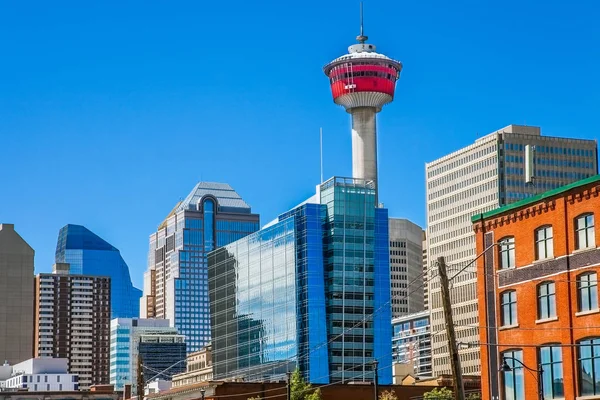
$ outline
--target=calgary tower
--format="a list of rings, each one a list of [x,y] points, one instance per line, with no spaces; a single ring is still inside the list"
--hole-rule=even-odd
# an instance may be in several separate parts
[[[376,52],[376,46],[372,44],[367,44],[368,37],[363,32],[362,2],[360,12],[361,25],[360,34],[357,38],[358,44],[351,45],[348,49],[349,53],[333,60],[323,68],[325,73],[329,78],[333,97],[335,103],[344,107],[352,117],[352,157],[353,177],[374,182],[377,194],[377,148],[376,115],[384,105],[393,101],[396,83],[399,78],[402,67],[402,63]]]

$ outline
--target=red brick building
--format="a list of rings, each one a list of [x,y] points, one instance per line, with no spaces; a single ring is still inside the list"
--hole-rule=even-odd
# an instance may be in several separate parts
[[[597,282],[600,269],[600,234],[594,223],[600,218],[600,175],[592,177],[472,218],[476,236],[477,254],[485,253],[477,262],[479,311],[482,367],[482,399],[540,399],[540,381],[546,399],[558,398],[573,399],[600,399],[600,313]]]

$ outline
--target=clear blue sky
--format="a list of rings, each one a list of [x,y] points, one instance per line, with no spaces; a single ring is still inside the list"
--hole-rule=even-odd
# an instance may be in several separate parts
[[[145,268],[148,237],[178,200],[200,180],[229,182],[266,222],[312,193],[319,178],[319,127],[324,127],[325,177],[351,174],[350,117],[332,102],[322,65],[346,52],[358,32],[358,0],[308,1],[299,2],[277,1],[203,1],[175,2],[119,1],[85,2],[0,1],[0,222],[11,222],[36,251],[36,272],[51,270],[58,230],[66,223],[83,224],[120,249],[131,270],[134,283],[140,287]],[[425,221],[424,163],[471,143],[475,138],[515,122],[541,126],[543,134],[597,139],[600,123],[600,26],[598,1],[401,1],[365,0],[365,32],[380,51],[405,63],[395,102],[379,114],[380,172],[380,198],[395,216],[409,218],[422,225]]]

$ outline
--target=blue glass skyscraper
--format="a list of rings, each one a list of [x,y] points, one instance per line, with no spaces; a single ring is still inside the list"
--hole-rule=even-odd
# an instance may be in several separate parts
[[[319,186],[317,195],[303,204],[279,216],[277,220],[254,234],[209,253],[209,288],[211,315],[213,368],[215,379],[242,377],[248,380],[266,380],[283,376],[285,372],[298,366],[306,378],[313,383],[372,381],[374,377],[373,360],[379,361],[379,383],[391,384],[392,342],[388,225],[387,209],[376,207],[374,182],[348,178],[333,178]]]
[[[187,348],[189,352],[194,352],[209,344],[211,339],[206,254],[210,251],[239,239],[259,229],[259,215],[251,213],[251,208],[228,184],[204,182],[199,182],[184,200],[179,202],[160,225],[157,232],[150,235],[150,246],[148,260],[148,269],[144,277],[144,294],[140,307],[140,312],[143,318],[167,318],[173,326],[177,327],[179,333],[186,336]]]
[[[111,277],[111,318],[130,318],[139,316],[139,302],[142,292],[132,285],[128,266],[121,256],[119,250],[83,226],[69,224],[60,229],[56,248],[55,263],[70,263],[70,274],[79,274],[105,276]]]

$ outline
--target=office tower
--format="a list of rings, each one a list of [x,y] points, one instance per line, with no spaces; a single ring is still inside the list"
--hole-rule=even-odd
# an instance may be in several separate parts
[[[0,392],[15,391],[55,392],[70,391],[77,391],[79,388],[78,375],[68,373],[68,360],[60,358],[32,358],[11,366],[7,364],[0,367]]]
[[[427,249],[427,245],[426,232],[425,229],[422,233],[422,266],[423,288],[423,306],[424,310],[429,310],[429,299],[428,276],[428,268]]]
[[[133,286],[130,277],[129,268],[121,256],[119,250],[83,226],[69,224],[60,229],[57,243],[55,259],[55,263],[68,263],[72,274],[94,275],[109,276],[111,280],[111,293],[112,297],[111,308],[111,318],[124,317],[137,317],[139,313],[139,302],[142,292]]]
[[[111,321],[110,341],[111,345],[110,354],[110,383],[115,385],[115,390],[123,390],[124,386],[128,384],[132,385],[132,393],[137,394],[138,355],[141,355],[144,368],[144,379],[148,382],[154,377],[167,380],[174,374],[185,371],[186,347],[184,336],[178,334],[177,329],[169,326],[169,321],[161,319],[118,318]]]
[[[376,45],[364,43],[369,39],[363,33],[362,12],[361,4],[361,34],[356,38],[359,43],[348,47],[349,54],[342,55],[329,63],[324,67],[324,72],[330,80],[331,91],[335,103],[345,108],[352,118],[352,177],[374,182],[376,202],[378,205],[378,178],[376,114],[380,112],[383,106],[393,101],[397,82],[403,66],[401,62],[392,59],[376,51]]]
[[[298,366],[306,378],[313,383],[373,381],[373,360],[379,361],[379,381],[383,384],[391,384],[391,323],[388,220],[387,209],[376,208],[374,183],[358,179],[334,177],[320,185],[315,196],[296,208],[283,214],[259,231],[214,251],[209,254],[209,289],[211,310],[212,348],[214,379],[241,377],[247,380],[264,380],[284,377],[286,372]]]
[[[69,373],[78,375],[80,389],[89,389],[90,385],[109,384],[109,349],[111,284],[109,277],[72,274],[67,263],[53,265],[53,273],[41,273],[35,279],[35,324],[34,331],[35,357],[67,358],[69,363]]]
[[[27,243],[14,229],[14,225],[3,223],[0,227],[0,362],[8,361],[12,365],[31,358],[33,347],[33,312],[34,251]]]
[[[437,273],[435,264],[438,257],[445,256],[450,278],[476,258],[475,239],[470,219],[472,215],[491,210],[593,175],[597,173],[597,146],[595,141],[543,136],[539,127],[511,125],[476,140],[473,144],[427,164],[426,171],[428,242],[429,277]],[[454,322],[457,327],[457,341],[475,343],[479,338],[475,266],[470,266],[452,281],[451,300],[453,307]],[[433,374],[437,375],[450,373],[450,363],[446,334],[433,335]],[[432,331],[437,332],[445,329],[445,324],[438,278],[430,279],[429,286]],[[472,347],[461,351],[461,362],[464,374],[480,374],[481,364],[478,347]],[[527,145],[535,147],[533,163],[525,164]],[[534,178],[531,184],[526,182],[525,173],[532,164],[534,168]]]
[[[406,219],[390,218],[389,223],[390,263],[392,306],[392,317],[396,318],[404,315],[411,314],[424,310],[423,271],[422,228]]]
[[[228,184],[204,182],[199,182],[183,201],[179,202],[160,225],[157,232],[150,235],[150,244],[148,266],[144,279],[144,295],[141,301],[140,310],[142,317],[169,319],[171,326],[177,327],[180,334],[186,337],[188,352],[194,352],[211,343],[206,254],[210,251],[243,237],[259,229],[259,215],[251,213],[251,208]]]
[[[482,369],[482,396],[483,400],[501,399],[591,399],[600,397],[600,347],[598,279],[600,272],[600,230],[594,227],[600,213],[600,176],[596,175],[560,188],[472,217],[478,253],[487,253],[477,261],[477,287],[480,321],[488,327],[480,330]],[[534,370],[530,375],[525,369]]]
[[[428,311],[422,311],[417,313],[405,315],[392,320],[393,332],[393,362],[408,367],[403,370],[415,377],[430,377],[432,372],[431,351],[431,338],[430,319]]]

